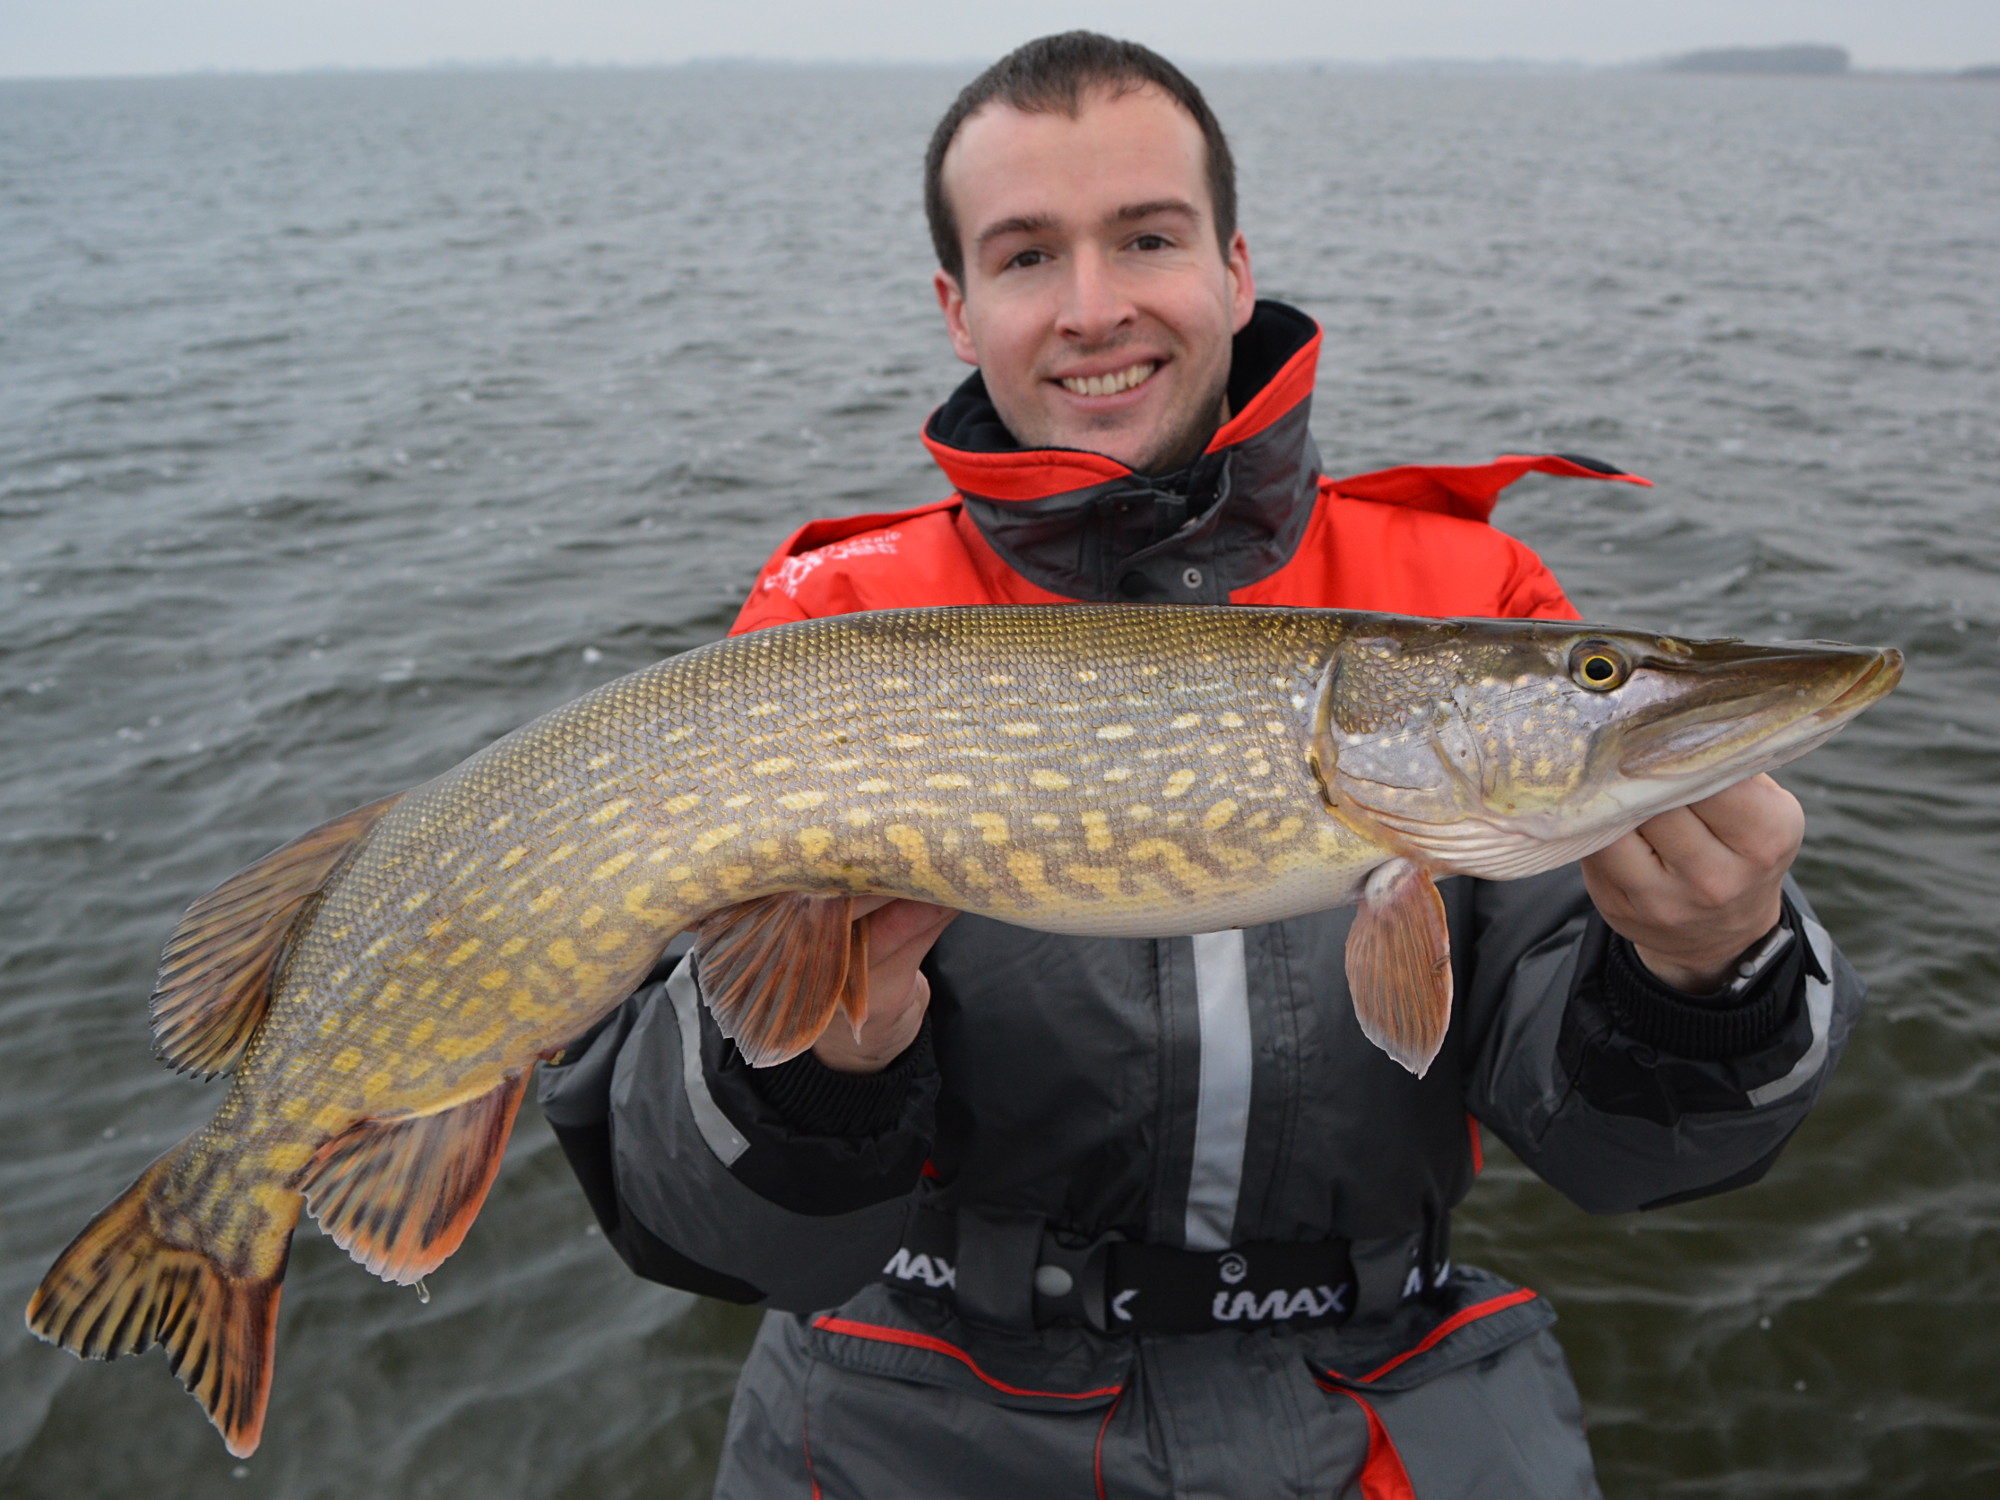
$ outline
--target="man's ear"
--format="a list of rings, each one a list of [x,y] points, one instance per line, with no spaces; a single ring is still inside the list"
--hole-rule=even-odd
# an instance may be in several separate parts
[[[965,318],[965,299],[957,278],[940,267],[934,274],[933,284],[955,354],[965,363],[976,366],[980,363],[974,342]]]
[[[1231,281],[1232,321],[1232,332],[1240,332],[1250,320],[1254,312],[1256,295],[1247,242],[1240,228],[1233,234],[1226,259],[1226,268]]]

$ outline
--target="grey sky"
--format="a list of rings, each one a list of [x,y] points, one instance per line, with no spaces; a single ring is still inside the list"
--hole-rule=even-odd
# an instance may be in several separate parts
[[[921,60],[987,59],[1040,32],[1084,25],[1143,40],[1186,62],[1312,58],[1355,60],[1510,57],[1610,63],[1707,46],[1816,41],[1846,45],[1862,67],[1955,67],[2000,60],[2000,4],[1993,0],[1681,0],[1672,6],[1613,0],[1069,0],[1020,0],[1001,8],[919,0],[516,0],[5,0],[0,5],[0,77],[176,72],[204,68],[281,70],[323,66],[419,66],[436,61],[546,57],[561,62],[670,62],[713,55]]]

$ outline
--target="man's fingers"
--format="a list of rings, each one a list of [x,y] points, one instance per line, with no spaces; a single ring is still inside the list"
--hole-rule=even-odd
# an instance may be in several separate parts
[[[1640,825],[1635,835],[1651,852],[1658,870],[1669,877],[1686,878],[1690,872],[1722,863],[1735,864],[1736,852],[1718,837],[1709,824],[1689,806],[1659,814]]]
[[[908,900],[896,900],[875,910],[868,916],[871,962],[880,963],[900,954],[913,945],[918,946],[920,956],[959,913],[954,909]]]
[[[1789,866],[1803,839],[1804,813],[1796,798],[1767,774],[1760,774],[1683,809],[1699,820],[1711,836],[1744,859],[1762,867],[1781,862]]]
[[[1587,880],[1605,885],[1620,896],[1629,898],[1630,893],[1643,890],[1664,877],[1662,862],[1651,844],[1637,832],[1629,833],[1582,861]]]
[[[959,913],[952,909],[900,898],[870,897],[855,900],[856,919],[867,923],[868,949],[868,1012],[858,1032],[839,1025],[829,1026],[814,1044],[813,1053],[823,1064],[838,1071],[864,1073],[878,1071],[908,1046],[919,1028],[930,995],[928,983],[918,967],[939,934]]]

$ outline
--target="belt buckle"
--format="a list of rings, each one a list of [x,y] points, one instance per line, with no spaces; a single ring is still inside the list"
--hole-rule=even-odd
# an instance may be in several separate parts
[[[1106,1295],[1108,1247],[1126,1238],[1117,1231],[1109,1231],[1083,1243],[1066,1243],[1075,1237],[1045,1231],[1033,1277],[1033,1301],[1036,1326],[1044,1326],[1062,1318],[1078,1319],[1100,1333],[1108,1332]]]

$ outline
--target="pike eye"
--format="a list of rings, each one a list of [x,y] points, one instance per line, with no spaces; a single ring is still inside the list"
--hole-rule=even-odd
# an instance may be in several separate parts
[[[1623,684],[1629,675],[1630,669],[1624,655],[1608,642],[1589,641],[1580,644],[1572,652],[1570,666],[1571,679],[1586,690],[1602,692],[1612,690]]]

